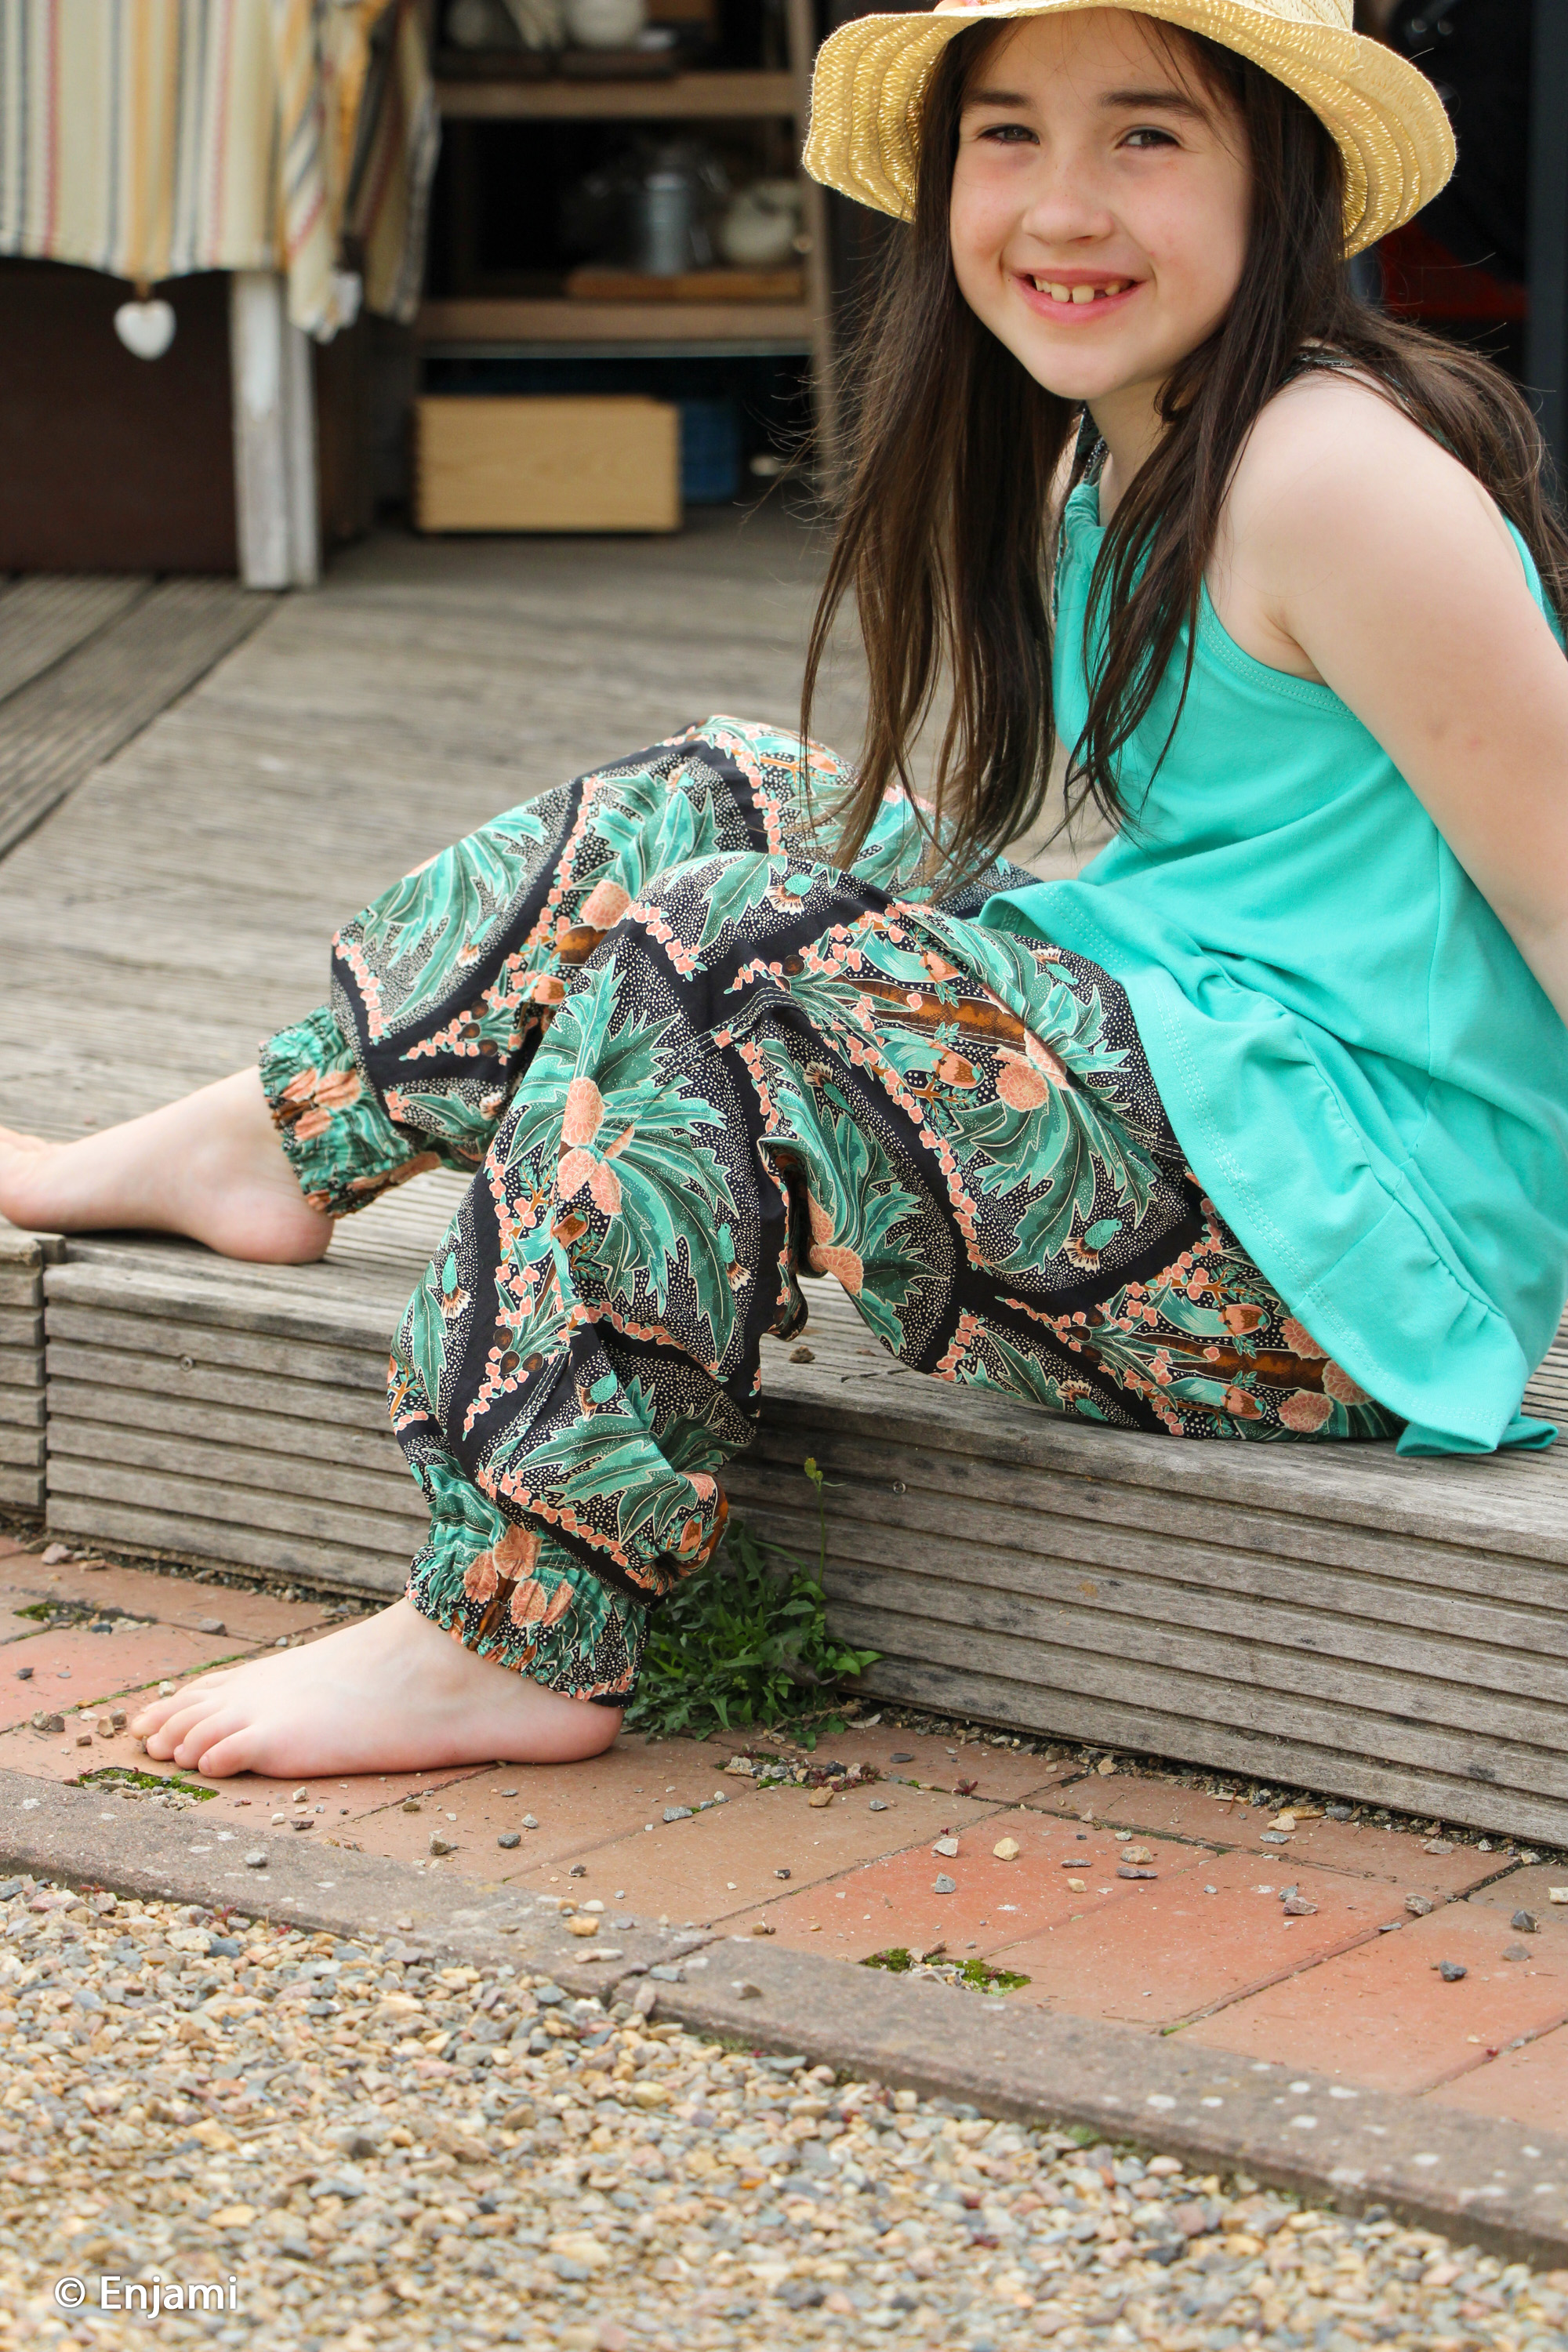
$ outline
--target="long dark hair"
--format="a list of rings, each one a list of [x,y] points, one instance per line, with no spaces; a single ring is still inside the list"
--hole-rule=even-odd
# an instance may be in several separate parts
[[[837,810],[841,863],[858,852],[889,784],[910,785],[910,752],[946,677],[952,695],[934,763],[932,871],[968,874],[1037,822],[1045,800],[1054,741],[1050,669],[1050,488],[1075,442],[1074,480],[1089,457],[1080,408],[1043,388],[967,308],[951,266],[949,207],[963,91],[1007,26],[968,29],[947,45],[923,106],[915,219],[896,236],[888,270],[847,372],[860,394],[851,433],[849,482],[809,646],[801,708],[804,733],[838,606],[853,594],[869,669],[868,714],[857,784]],[[1122,496],[1097,561],[1089,607],[1107,620],[1087,721],[1068,759],[1068,811],[1092,800],[1113,824],[1136,820],[1118,784],[1119,754],[1147,714],[1184,630],[1190,674],[1195,616],[1226,494],[1252,424],[1310,347],[1368,376],[1482,482],[1530,546],[1555,608],[1568,607],[1568,538],[1548,502],[1543,441],[1523,397],[1489,362],[1373,310],[1352,292],[1343,263],[1343,175],[1338,146],[1307,105],[1259,67],[1210,40],[1148,20],[1151,31],[1188,56],[1205,85],[1234,109],[1247,142],[1253,189],[1247,247],[1237,291],[1220,326],[1174,370],[1161,396],[1164,436]]]

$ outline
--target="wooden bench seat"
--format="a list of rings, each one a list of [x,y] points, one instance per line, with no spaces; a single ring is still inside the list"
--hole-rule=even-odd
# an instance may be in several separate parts
[[[801,1465],[812,1455],[829,1479],[826,1586],[837,1631],[880,1654],[867,1691],[1006,1725],[1208,1764],[1548,1842],[1568,1844],[1568,1443],[1540,1454],[1404,1463],[1387,1447],[1175,1443],[1060,1422],[1011,1400],[920,1378],[886,1356],[834,1284],[814,1288],[808,1364],[793,1360],[799,1343],[766,1343],[763,1427],[726,1480],[737,1512],[802,1560],[818,1559],[817,1497]],[[50,1529],[79,1538],[240,1565],[382,1596],[400,1591],[423,1507],[384,1423],[387,1337],[455,1202],[459,1179],[421,1179],[342,1228],[321,1266],[241,1268],[180,1242],[82,1240],[44,1267]],[[1568,1326],[1530,1391],[1536,1411],[1568,1416]]]

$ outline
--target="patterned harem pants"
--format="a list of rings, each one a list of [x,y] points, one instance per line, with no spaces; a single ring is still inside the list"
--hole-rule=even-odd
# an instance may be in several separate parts
[[[388,1391],[394,1428],[431,1507],[430,1534],[410,1573],[414,1604],[468,1645],[562,1691],[618,1707],[633,1691],[651,1605],[714,1552],[725,1522],[721,1471],[756,1427],[762,1335],[791,1336],[807,1316],[798,1277],[836,1276],[877,1338],[912,1369],[1126,1430],[1263,1439],[1388,1436],[1397,1427],[1300,1328],[1184,1169],[1117,982],[1084,959],[977,922],[987,896],[1030,878],[1005,866],[935,904],[917,893],[922,836],[905,800],[890,796],[852,872],[834,866],[810,817],[846,781],[834,755],[773,729],[721,718],[508,812],[388,890],[334,941],[332,1002],[264,1045],[261,1075],[286,1150],[310,1200],[337,1215],[437,1162],[475,1178],[395,1336]]]

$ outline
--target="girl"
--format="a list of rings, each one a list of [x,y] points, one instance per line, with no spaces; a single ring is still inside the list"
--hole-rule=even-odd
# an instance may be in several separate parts
[[[1352,298],[1343,262],[1441,185],[1453,152],[1437,99],[1414,68],[1349,32],[1349,0],[1159,0],[1158,14],[1058,0],[943,1],[935,13],[858,20],[820,58],[807,161],[830,184],[910,219],[865,350],[858,457],[808,665],[806,703],[836,604],[853,591],[870,661],[870,722],[858,776],[794,736],[721,718],[512,811],[391,890],[338,938],[331,1003],[267,1044],[259,1068],[109,1136],[8,1159],[6,1212],[43,1226],[161,1222],[258,1257],[319,1255],[334,1219],[432,1160],[479,1172],[396,1336],[391,1413],[432,1516],[404,1603],[304,1651],[203,1679],[136,1718],[151,1754],[208,1773],[301,1774],[587,1755],[609,1744],[634,1684],[649,1610],[722,1536],[721,1465],[754,1426],[760,1335],[799,1328],[799,1272],[836,1275],[884,1343],[918,1369],[1130,1431],[1275,1443],[1383,1438],[1413,1454],[1550,1443],[1517,1409],[1568,1292],[1568,688],[1558,635],[1568,547],[1542,499],[1540,446],[1524,404],[1488,366],[1380,319]],[[1036,816],[1058,740],[1073,795],[1112,814],[1118,838],[1079,881],[1046,885],[992,861]],[[930,811],[907,795],[908,748],[944,677],[951,692]]]

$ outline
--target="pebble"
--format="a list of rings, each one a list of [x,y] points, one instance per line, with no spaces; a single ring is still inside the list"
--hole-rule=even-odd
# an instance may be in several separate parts
[[[1526,1933],[1539,1933],[1539,1924],[1535,1915],[1525,1909],[1520,1909],[1513,1914],[1510,1919],[1510,1927],[1517,1931]]]
[[[1456,1982],[1467,1978],[1468,1969],[1464,1965],[1449,1960],[1443,1960],[1433,1964],[1444,1982]]]
[[[243,1857],[244,1866],[255,1869],[262,1869],[268,1866],[268,1853],[262,1850],[254,1850],[245,1853]]]
[[[889,1810],[888,1801],[878,1798],[872,1798],[868,1803],[868,1811],[878,1812]]]
[[[530,1831],[535,1830],[540,1826],[536,1818],[531,1814],[524,1814],[521,1825],[523,1830]]]
[[[663,1819],[667,1824],[679,1821],[692,1818],[692,1809],[685,1806],[676,1806],[664,1809]]]
[[[1009,1836],[997,1842],[993,1848],[994,1857],[1009,1863],[1017,1858],[1021,1851],[1019,1842]]]
[[[437,1857],[448,1855],[456,1850],[454,1843],[437,1832],[432,1832],[428,1840],[428,1851],[431,1855]]]
[[[933,1892],[939,1895],[950,1895],[956,1892],[956,1883],[951,1876],[939,1873],[933,1883]]]
[[[68,1893],[19,1879],[0,1886],[26,1924],[0,1950],[0,2304],[28,2352],[65,2352],[100,2336],[52,2301],[60,2276],[239,2280],[238,2308],[213,2326],[165,2314],[156,2337],[248,2352],[465,2352],[517,2343],[530,2352],[860,2352],[883,2342],[903,2352],[1120,2352],[1298,2351],[1554,2352],[1568,2330],[1568,2272],[1543,2273],[1371,2213],[1358,2221],[1124,2145],[1095,2145],[784,2056],[718,2045],[659,2020],[660,1981],[607,2005],[510,1969],[444,1970],[405,1938],[339,1938],[226,1916],[223,1934],[182,1906],[121,1899],[111,1917],[82,1919]],[[74,2007],[83,2024],[45,2036],[65,1984],[100,2001]],[[766,1999],[742,1976],[736,1998]]]
[[[959,1842],[955,1837],[944,1836],[935,1840],[931,1850],[936,1854],[947,1858],[956,1857],[959,1852]]]
[[[1418,1894],[1411,1894],[1405,1897],[1405,1908],[1407,1912],[1418,1917],[1428,1916],[1433,1912],[1435,1906],[1431,1899]]]
[[[514,1849],[520,1846],[521,1840],[521,1832],[517,1831],[509,1831],[499,1833],[497,1840],[498,1846],[504,1849]]]

